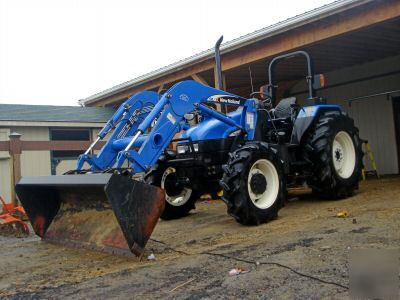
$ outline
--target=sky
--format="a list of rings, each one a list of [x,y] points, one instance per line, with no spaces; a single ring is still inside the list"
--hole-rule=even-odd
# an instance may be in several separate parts
[[[104,1],[100,0],[0,0],[0,103],[54,105],[78,105],[78,100],[172,63],[213,47],[220,35],[224,35],[225,42],[331,2],[333,0],[281,0],[277,1],[263,0],[236,1],[232,0],[199,0],[195,1],[183,0],[148,0],[144,1],[124,0]]]

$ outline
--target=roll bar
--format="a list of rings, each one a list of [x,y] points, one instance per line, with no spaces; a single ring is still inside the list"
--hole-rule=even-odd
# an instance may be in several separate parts
[[[273,58],[269,65],[268,69],[269,83],[267,87],[268,88],[268,92],[272,100],[273,106],[275,106],[276,99],[275,92],[277,87],[273,77],[276,65],[280,62],[289,59],[300,56],[306,58],[307,64],[307,71],[308,73],[306,77],[307,82],[308,86],[309,96],[308,100],[312,100],[315,98],[314,79],[314,71],[313,62],[310,56],[307,52],[303,51],[296,51],[281,55]]]

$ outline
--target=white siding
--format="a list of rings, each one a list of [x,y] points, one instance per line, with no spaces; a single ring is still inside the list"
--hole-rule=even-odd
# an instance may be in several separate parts
[[[75,169],[77,160],[73,160],[67,159],[66,160],[62,160],[57,164],[56,169],[56,175],[60,175],[70,170],[71,170]],[[97,137],[98,132],[102,129],[100,128],[92,128],[91,131],[91,140],[94,141]],[[83,167],[83,169],[87,169],[91,167],[86,163],[85,163]],[[96,155],[99,151],[94,151]],[[82,153],[84,152],[83,150]]]
[[[21,176],[42,176],[51,174],[50,157],[50,151],[24,151],[21,155]],[[45,127],[16,127],[11,129],[12,133],[14,131],[22,134],[21,140],[30,141],[49,141],[49,129]]]
[[[24,151],[21,156],[21,176],[40,176],[51,175],[51,151]],[[46,141],[50,140],[49,135],[49,127],[16,127],[11,129],[12,132],[15,131],[22,134],[21,140],[34,141]],[[58,164],[56,168],[56,174],[61,174],[69,170],[74,169],[76,164],[76,160],[64,160]],[[92,137],[96,137],[98,132],[101,129],[93,128],[91,133]],[[85,165],[84,167],[86,168],[89,166]]]
[[[12,201],[11,200],[11,190],[12,186],[11,175],[11,159],[0,159],[0,196],[1,196],[8,202]]]
[[[9,128],[0,128],[0,141],[8,141],[9,139],[10,132]],[[0,151],[0,159],[5,159],[9,158],[9,152],[7,151]]]
[[[10,130],[12,132],[16,132],[22,135],[20,140],[33,141],[48,141],[49,139],[49,129],[46,127],[11,127]]]
[[[11,190],[12,186],[11,175],[11,160],[8,151],[0,151],[0,196],[1,196],[7,201],[11,201]],[[10,133],[10,132],[8,128],[0,128],[0,141],[6,141],[10,138],[8,137]]]
[[[40,176],[51,175],[50,152],[51,151],[24,151],[21,156],[21,176]]]
[[[92,131],[92,137],[91,137],[93,141],[96,139],[98,134],[101,130],[101,128],[93,128]]]
[[[50,151],[24,151],[21,155],[21,176],[42,176],[51,174],[51,158]],[[22,135],[21,140],[30,141],[49,141],[49,128],[40,126],[24,127],[15,126],[17,127],[4,128],[0,128],[0,141],[5,141],[9,140],[9,134],[12,132],[16,132]],[[8,201],[11,200],[12,181],[11,162],[8,151],[0,151],[0,195]],[[75,168],[76,160],[63,160],[56,166],[56,174],[62,174],[67,171]],[[91,135],[95,138],[100,129],[93,127]],[[88,168],[89,166],[85,164],[84,168]]]
[[[61,160],[58,164],[56,168],[56,175],[61,175],[68,171],[72,170],[76,168],[76,160]]]
[[[94,141],[97,137],[98,133],[103,129],[101,128],[93,128],[92,131],[92,141]],[[111,131],[110,133],[106,135],[104,139],[101,141],[107,141],[110,136],[112,133]],[[97,154],[101,151],[99,150],[94,150],[94,154]]]
[[[354,102],[349,106],[345,99],[398,89],[400,89],[400,74],[393,74],[387,76],[330,88],[317,92],[318,95],[327,99],[328,103],[333,103],[342,105],[344,110],[354,119],[356,125],[360,131],[360,137],[369,141],[381,174],[395,174],[399,172],[396,144],[392,102],[385,96],[374,97]],[[400,56],[387,59],[337,71],[326,74],[328,87],[334,84],[359,78],[397,71],[400,64]],[[305,90],[304,84],[299,84],[292,89],[292,92]],[[307,96],[305,94],[296,96],[299,102],[304,104]]]

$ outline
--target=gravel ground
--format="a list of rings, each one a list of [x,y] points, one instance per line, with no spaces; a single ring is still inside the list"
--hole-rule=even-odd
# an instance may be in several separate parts
[[[308,193],[291,194],[286,205],[280,212],[278,220],[256,227],[243,227],[226,215],[225,206],[221,201],[205,201],[197,203],[197,209],[189,217],[172,221],[160,221],[146,249],[145,258],[153,252],[156,260],[139,260],[79,249],[73,249],[46,243],[33,235],[26,238],[0,237],[0,297],[17,299],[24,298],[40,299],[85,298],[158,298],[169,299],[206,298],[292,299],[315,298],[348,298],[348,258],[353,249],[367,248],[400,249],[400,177],[389,177],[382,179],[363,182],[357,194],[353,198],[337,201],[324,201],[316,199]],[[228,276],[231,268],[241,268],[249,272],[235,276]],[[349,213],[348,218],[339,218],[335,215],[343,210]]]

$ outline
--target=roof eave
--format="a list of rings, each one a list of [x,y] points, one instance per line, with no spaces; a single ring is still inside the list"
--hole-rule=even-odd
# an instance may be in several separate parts
[[[221,45],[221,54],[227,53],[246,46],[250,44],[291,30],[309,23],[311,23],[327,17],[367,3],[374,0],[345,0],[334,2],[305,13],[267,27],[249,34],[227,42]],[[213,57],[214,53],[214,49],[210,49],[196,55],[148,73],[90,96],[84,99],[78,101],[80,105],[87,105],[98,101],[106,97],[112,96],[135,86],[145,83],[146,81],[153,80],[199,63]]]

